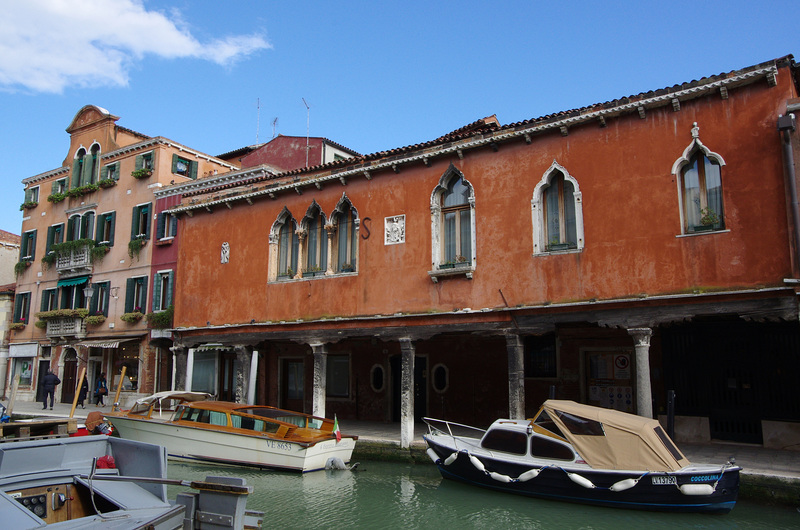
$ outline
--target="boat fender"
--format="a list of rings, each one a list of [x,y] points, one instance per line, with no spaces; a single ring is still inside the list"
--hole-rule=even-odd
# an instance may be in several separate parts
[[[590,480],[578,474],[574,473],[567,473],[568,477],[574,482],[588,489],[592,489],[596,487]]]
[[[617,482],[612,485],[609,489],[615,492],[623,491],[631,488],[638,484],[639,479],[628,478]]]
[[[525,482],[529,480],[533,479],[537,477],[541,471],[541,469],[531,469],[518,476],[517,481],[521,482]]]
[[[679,490],[685,495],[699,496],[700,495],[711,495],[714,491],[714,487],[709,484],[684,484],[679,486]]]
[[[426,453],[431,459],[435,464],[439,464],[441,461],[439,457],[436,453],[432,448],[427,448]]]
[[[470,460],[475,468],[482,472],[486,472],[485,467],[481,461],[476,457],[472,455],[469,455]]]
[[[512,480],[509,476],[494,472],[489,472],[489,476],[493,479],[500,482],[508,483],[512,482]]]
[[[449,465],[453,463],[457,458],[458,456],[458,452],[455,452],[446,458],[444,462],[445,465]]]

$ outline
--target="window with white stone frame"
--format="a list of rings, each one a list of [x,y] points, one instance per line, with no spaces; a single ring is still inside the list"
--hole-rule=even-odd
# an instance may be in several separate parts
[[[464,272],[469,278],[476,264],[476,239],[475,196],[473,187],[459,170],[452,163],[442,176],[431,194],[432,267],[430,274],[434,281],[446,271],[458,273]]]
[[[533,254],[540,254],[564,251],[581,251],[584,246],[584,231],[582,201],[582,196],[577,180],[562,166],[554,160],[535,188],[531,202],[532,216]]]

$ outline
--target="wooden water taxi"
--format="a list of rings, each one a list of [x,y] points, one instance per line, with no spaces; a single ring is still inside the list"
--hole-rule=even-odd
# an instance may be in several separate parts
[[[137,401],[130,410],[106,413],[106,417],[122,437],[166,446],[168,456],[174,459],[196,460],[229,465],[242,465],[305,472],[324,469],[329,459],[336,458],[346,463],[350,461],[357,437],[342,435],[335,420],[317,417],[307,414],[269,407],[210,400],[211,395],[192,392],[161,392]]]

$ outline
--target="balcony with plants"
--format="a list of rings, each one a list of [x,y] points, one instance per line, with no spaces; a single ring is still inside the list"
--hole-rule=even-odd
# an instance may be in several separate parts
[[[36,324],[37,327],[45,327],[47,338],[66,340],[74,338],[80,339],[86,337],[86,318],[89,312],[89,309],[57,309],[54,310],[38,312],[35,316],[39,319]],[[38,323],[44,321],[44,326]]]
[[[42,258],[42,262],[45,269],[55,264],[56,271],[61,275],[63,274],[91,272],[93,264],[102,259],[110,250],[110,246],[101,244],[99,245],[90,239],[79,239],[77,240],[54,244],[50,245],[50,251]]]

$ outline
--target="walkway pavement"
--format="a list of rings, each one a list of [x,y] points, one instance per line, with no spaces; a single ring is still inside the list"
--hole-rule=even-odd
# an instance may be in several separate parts
[[[784,478],[800,484],[800,451],[792,451],[769,449],[756,445],[748,445],[729,443],[716,442],[707,444],[680,444],[679,447],[691,463],[721,464],[727,462],[731,457],[735,458],[736,464],[743,468],[742,474]],[[358,435],[361,442],[400,443],[400,429],[398,424],[349,420],[341,420],[340,427],[344,433]],[[52,410],[42,410],[41,402],[19,402],[14,403],[13,413],[49,417],[69,417],[71,405],[57,403]],[[85,408],[78,407],[73,415],[80,422],[91,412],[96,410],[106,412],[111,411],[110,400],[106,399],[106,407],[98,407],[87,403]],[[424,442],[421,436],[427,432],[426,425],[421,423],[415,426],[414,446],[424,447]]]

